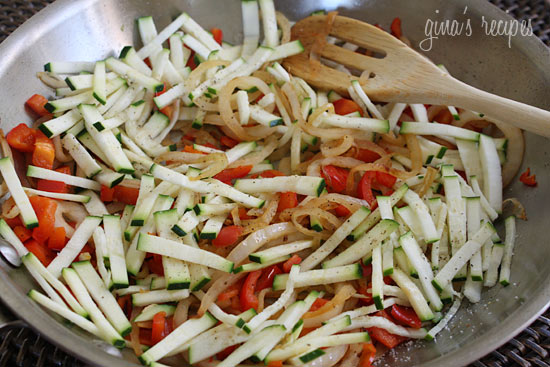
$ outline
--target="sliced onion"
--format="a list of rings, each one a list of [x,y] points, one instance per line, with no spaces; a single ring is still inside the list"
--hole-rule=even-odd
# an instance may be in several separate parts
[[[155,160],[155,162],[159,162],[168,161],[182,163],[195,163],[204,158],[205,154],[182,152],[173,151],[171,152],[166,152],[158,156]]]
[[[348,350],[340,364],[340,367],[355,367],[359,366],[360,358],[361,360],[361,355],[363,348],[363,344],[359,343],[355,344],[350,345]]]
[[[277,11],[276,12],[276,18],[278,26],[281,30],[282,34],[281,36],[280,43],[283,44],[289,42],[291,38],[291,26],[289,21],[281,12]]]
[[[409,149],[405,147],[389,143],[383,140],[380,140],[378,144],[382,147],[386,149],[390,152],[399,154],[404,156],[409,157],[410,153]]]
[[[120,212],[125,209],[126,204],[122,202],[120,202],[116,201],[118,202],[113,202],[106,205],[106,208],[109,214],[112,214]]]
[[[218,297],[220,293],[235,283],[247,274],[242,272],[237,274],[228,274],[224,273],[222,276],[215,280],[208,290],[204,295],[201,301],[200,307],[197,313],[202,316],[207,309],[213,304]]]
[[[186,87],[189,92],[196,88],[202,81],[205,74],[209,69],[220,66],[226,66],[230,64],[228,61],[218,60],[208,60],[203,62],[196,68],[191,72],[185,82]]]
[[[188,298],[179,301],[176,307],[173,318],[173,326],[174,330],[176,328],[185,322],[188,318],[188,313],[190,303],[191,305],[191,300],[192,299]]]
[[[504,187],[508,186],[516,175],[520,168],[522,163],[525,149],[525,143],[522,130],[510,125],[502,123],[495,122],[495,124],[499,130],[501,130],[504,135],[508,140],[507,147],[506,161],[502,168],[503,185]]]
[[[320,149],[322,153],[325,157],[333,157],[341,155],[348,151],[354,144],[354,140],[352,136],[346,135],[338,140],[332,140],[325,142],[321,144]]]
[[[334,229],[340,226],[342,222],[339,218],[327,211],[307,205],[298,209],[297,209],[292,212],[291,219],[297,230],[306,235],[313,237],[320,237],[327,240],[332,234]],[[315,216],[320,220],[324,228],[321,232],[309,229],[303,226],[300,222],[303,218],[309,216]]]
[[[255,220],[251,221],[243,226],[243,234],[247,234],[252,233],[259,230],[267,227],[276,216],[280,197],[277,193],[264,209],[263,214]]]
[[[131,325],[132,327],[130,335],[130,345],[135,354],[139,357],[143,352],[140,342],[139,333],[139,327],[136,322],[131,321]],[[130,320],[134,320],[142,311],[143,307],[133,307],[131,315]]]
[[[2,153],[2,157],[9,157],[13,162],[13,155],[10,147],[4,135],[4,133],[2,129],[0,129],[0,145]]]
[[[10,197],[2,203],[2,217],[9,219],[10,219],[14,218],[20,214],[20,212],[19,208],[15,203],[13,197]]]
[[[246,156],[232,163],[228,167],[230,168],[249,165],[254,165],[259,163],[263,161],[273,153],[277,147],[278,141],[276,136],[273,135],[268,137],[265,141],[265,143],[260,151],[256,151],[246,155]]]
[[[223,170],[227,167],[227,156],[223,153],[211,153],[206,156],[201,160],[197,161],[197,163],[202,163],[211,162],[208,167],[202,170],[198,176],[194,177],[189,177],[190,180],[198,180],[211,177],[215,175]]]
[[[437,170],[432,167],[428,167],[424,176],[423,182],[418,193],[419,196],[422,197],[427,193],[435,179],[437,178]]]
[[[521,203],[517,198],[508,198],[503,201],[503,213],[506,213],[505,216],[506,217],[513,215],[517,218],[523,220],[527,220],[526,211],[524,207]]]
[[[419,173],[423,166],[421,149],[417,138],[415,135],[407,134],[405,137],[407,144],[408,149],[409,147],[410,153],[410,157],[412,164],[411,175],[415,175]]]
[[[244,260],[248,258],[248,255],[256,251],[264,245],[276,239],[296,232],[296,229],[292,223],[287,222],[271,224],[267,227],[257,231],[251,234],[234,248],[227,257],[227,260],[234,262],[236,266],[240,265]]]
[[[83,205],[75,202],[65,201],[57,201],[58,205],[58,209],[60,209],[62,215],[66,217],[73,222],[75,222],[77,226],[88,216],[88,213]]]
[[[381,135],[381,140],[388,143],[388,144],[395,145],[403,147],[406,145],[406,141],[404,135],[399,135],[396,137],[394,133],[391,130],[389,133]]]
[[[355,294],[356,290],[352,285],[346,284],[339,289],[333,299],[324,305],[316,311],[308,312],[303,315],[304,325],[305,328],[319,327],[324,322],[336,316],[342,312],[345,302]]]
[[[249,134],[235,117],[231,105],[231,96],[235,88],[246,89],[256,86],[263,94],[269,94],[271,91],[264,81],[255,77],[240,77],[232,80],[220,90],[218,101],[219,109],[221,116],[225,123],[241,141],[257,140],[259,138],[263,138],[270,134],[268,133],[262,136],[254,136]]]
[[[65,163],[73,160],[73,158],[69,155],[67,153],[66,155],[61,143],[60,136],[57,136],[52,139],[54,144],[55,150],[55,158],[60,162]]]
[[[54,74],[47,72],[37,72],[37,77],[46,85],[54,89],[68,87],[67,83],[62,79],[55,74]]]
[[[343,358],[346,353],[348,349],[348,345],[343,344],[339,346],[331,347],[324,350],[324,352],[326,353],[310,362],[303,365],[305,367],[330,367],[334,366]]]
[[[313,176],[320,177],[321,173],[320,171],[322,166],[328,165],[332,165],[345,168],[352,168],[363,164],[363,161],[354,158],[348,157],[343,157],[339,156],[337,157],[333,157],[315,160],[307,167],[307,176]]]
[[[258,309],[257,311],[258,313],[263,311],[265,306],[265,298],[267,293],[270,292],[270,288],[265,288],[258,293]]]

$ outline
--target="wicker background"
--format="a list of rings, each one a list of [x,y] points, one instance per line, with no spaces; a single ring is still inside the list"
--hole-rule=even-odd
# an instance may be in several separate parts
[[[74,357],[68,356],[36,335],[20,321],[16,321],[0,331],[0,367],[16,367],[67,366],[83,366]],[[540,317],[533,324],[505,345],[470,366],[478,367],[506,367],[511,366],[534,367],[550,367],[550,311]],[[530,19],[535,33],[545,44],[550,46],[550,4],[543,0],[488,0],[520,20],[526,20]],[[48,4],[54,0],[35,1],[31,0],[0,0],[0,43],[21,24]]]

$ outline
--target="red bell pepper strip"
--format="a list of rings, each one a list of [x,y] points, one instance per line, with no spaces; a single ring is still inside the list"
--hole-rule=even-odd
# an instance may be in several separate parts
[[[54,230],[55,218],[55,212],[57,208],[57,202],[54,200],[49,198],[37,196],[31,196],[29,199],[38,219],[39,226],[34,228],[32,233],[32,237],[41,244],[45,244],[47,240]]]
[[[233,168],[229,168],[225,169],[212,177],[216,179],[230,185],[232,184],[232,180],[242,178],[249,174],[250,170],[252,169],[252,165],[248,165],[244,166],[240,166]]]
[[[149,258],[147,262],[150,271],[160,276],[164,276],[164,269],[162,261],[162,256],[157,254],[152,254],[152,257]]]
[[[536,176],[535,174],[531,175],[530,174],[530,168],[527,168],[526,171],[521,174],[519,180],[524,184],[528,186],[533,187],[537,186]]]
[[[275,360],[277,361],[272,361],[268,362],[267,367],[282,367],[283,365],[283,361],[281,360]]]
[[[152,325],[152,329],[151,340],[154,345],[161,341],[166,335],[166,314],[164,311],[160,311],[153,316]]]
[[[239,346],[238,343],[237,345],[233,345],[226,348],[222,351],[216,354],[216,358],[220,361],[225,359],[226,358],[236,350]]]
[[[115,188],[110,188],[104,185],[101,185],[100,196],[101,201],[106,202],[111,202],[114,200],[115,192]]]
[[[33,152],[36,137],[35,134],[35,130],[30,128],[26,124],[21,123],[15,127],[6,135],[6,139],[10,147],[21,152]]]
[[[407,340],[407,338],[402,336],[395,335],[390,333],[384,329],[373,327],[368,329],[369,335],[375,340],[386,346],[387,348],[391,349],[403,342]],[[377,313],[376,316],[384,317],[393,322],[396,322],[385,312],[387,311],[382,310]]]
[[[286,209],[293,208],[297,206],[298,204],[298,198],[296,193],[294,192],[281,192],[277,210],[278,214],[279,213]]]
[[[256,288],[259,292],[260,291],[266,288],[271,288],[273,284],[274,277],[279,274],[284,273],[283,272],[278,265],[273,265],[264,269],[263,268],[262,274],[257,283]]]
[[[239,144],[239,142],[231,138],[224,135],[220,139],[220,143],[225,146],[229,148],[232,148],[238,144]]]
[[[240,290],[240,286],[237,282],[225,290],[218,295],[217,301],[219,302],[223,302],[228,300],[238,295]]]
[[[367,149],[364,149],[358,148],[355,154],[355,158],[365,162],[366,163],[370,163],[374,162],[380,158],[382,157],[377,153]]]
[[[391,31],[391,34],[397,38],[401,38],[402,36],[401,19],[398,17],[397,17],[393,19],[393,20],[390,27]]]
[[[33,152],[32,157],[32,164],[36,166],[48,169],[52,169],[55,158],[55,148],[52,140],[48,139],[42,132],[35,130],[35,143]]]
[[[4,219],[10,228],[14,228],[17,226],[23,226],[23,224],[19,215],[16,216],[12,218],[8,218],[4,217],[1,219]]]
[[[259,176],[263,178],[271,178],[275,177],[284,176],[286,175],[280,171],[276,170],[268,170],[261,172]]]
[[[359,286],[358,293],[365,297],[359,298],[360,303],[361,303],[368,306],[374,304],[374,303],[371,292],[367,292],[369,291],[367,290],[372,288],[370,282],[367,287],[363,286]]]
[[[42,117],[50,114],[50,112],[46,110],[44,106],[48,103],[48,99],[43,96],[39,94],[34,94],[27,100],[25,104],[35,113],[39,116]]]
[[[14,228],[13,229],[14,232],[19,239],[22,243],[26,241],[30,238],[31,238],[32,232],[33,231],[23,226],[19,226],[19,225]]]
[[[31,239],[24,243],[25,247],[31,252],[41,261],[44,266],[48,266],[55,256],[53,252],[49,248],[43,244],[41,244],[33,239]]]
[[[211,28],[211,32],[215,41],[219,44],[222,45],[223,33],[221,29],[217,28]]]
[[[372,180],[377,176],[373,170],[365,172],[360,181],[358,187],[358,197],[367,201],[371,207],[375,200],[375,198],[372,192]]]
[[[247,220],[255,218],[247,214],[247,209],[243,207],[241,207],[238,209],[239,217],[241,220]]]
[[[302,260],[301,257],[296,254],[295,253],[292,257],[285,262],[283,264],[283,271],[286,273],[290,273],[290,271],[293,265],[300,264]]]
[[[321,298],[317,298],[312,305],[308,311],[308,312],[312,312],[316,311],[321,308],[326,304],[330,301],[329,300]]]
[[[322,167],[321,172],[322,177],[324,178],[329,191],[338,193],[342,193],[346,188],[346,184],[349,172],[347,169],[331,165],[327,165]]]
[[[240,303],[241,311],[244,312],[252,308],[257,309],[259,302],[257,297],[255,293],[258,280],[262,273],[262,270],[257,270],[248,274],[247,278],[243,284],[240,294]]]
[[[336,100],[333,104],[335,109],[335,113],[339,115],[346,115],[355,112],[359,112],[362,117],[363,113],[361,107],[355,102],[352,100],[344,98],[340,98],[342,99]]]
[[[65,246],[67,242],[66,239],[66,232],[64,227],[56,227],[50,236],[48,240],[48,247],[53,250],[57,251],[61,251]]]
[[[339,205],[334,209],[337,216],[342,217],[346,217],[350,215],[351,213],[346,207],[342,205]]]
[[[421,320],[419,318],[413,308],[398,305],[394,304],[391,309],[391,314],[393,318],[397,323],[401,325],[406,326],[417,329],[421,328],[422,324]]]
[[[234,225],[230,226],[226,226],[221,229],[217,237],[213,241],[212,239],[212,243],[215,247],[219,247],[221,248],[231,246],[235,244],[238,240],[242,233],[243,229],[241,226]]]
[[[372,343],[364,343],[362,352],[359,364],[360,367],[372,367],[372,364],[374,361],[376,353],[376,349]]]
[[[37,189],[50,192],[61,193],[68,193],[69,191],[68,185],[64,182],[47,180],[43,179],[39,179],[37,182]],[[63,166],[56,169],[54,171],[70,175],[71,173],[70,167],[66,166]]]
[[[388,188],[392,188],[395,183],[397,179],[398,178],[388,173],[379,171],[376,171],[376,181],[382,185]]]
[[[117,201],[122,202],[129,205],[134,205],[136,204],[139,193],[139,189],[138,188],[128,187],[120,185],[116,185],[114,189],[115,189],[114,197]]]

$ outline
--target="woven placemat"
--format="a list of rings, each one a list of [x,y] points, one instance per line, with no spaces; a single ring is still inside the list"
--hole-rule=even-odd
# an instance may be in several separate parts
[[[522,332],[502,347],[470,365],[477,367],[510,367],[514,366],[529,367],[550,367],[550,310]],[[8,327],[0,331],[0,367],[9,366],[80,366],[81,364],[72,357],[68,356],[39,337],[21,322],[15,321]],[[534,32],[546,45],[550,46],[550,3],[544,0],[488,0],[493,4],[508,12],[518,20],[531,20]],[[21,24],[54,0],[35,1],[31,0],[0,0],[0,43]]]

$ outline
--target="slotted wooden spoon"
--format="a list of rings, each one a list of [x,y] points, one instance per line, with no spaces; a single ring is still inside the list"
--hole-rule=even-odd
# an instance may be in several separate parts
[[[301,77],[314,86],[326,90],[334,90],[343,95],[347,95],[351,80],[359,78],[310,60],[312,48],[318,56],[331,60],[353,69],[369,72],[372,76],[363,85],[363,89],[372,100],[383,102],[425,103],[439,105],[451,105],[485,114],[491,118],[550,138],[550,112],[477,89],[454,78],[439,68],[429,60],[396,38],[374,26],[348,17],[336,16],[329,31],[329,35],[386,56],[382,58],[367,56],[326,42],[327,16],[315,15],[299,21],[292,27],[292,38],[301,40],[306,50],[302,53],[286,59],[283,64],[295,75]]]

